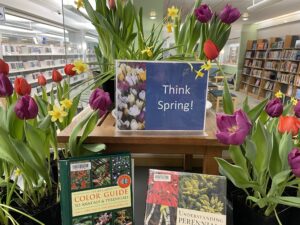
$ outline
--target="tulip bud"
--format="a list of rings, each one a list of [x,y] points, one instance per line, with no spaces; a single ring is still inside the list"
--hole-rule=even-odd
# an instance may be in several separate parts
[[[279,98],[275,98],[268,102],[268,104],[266,106],[265,110],[267,114],[271,117],[278,117],[282,114],[283,110],[283,104],[282,104],[280,99]]]
[[[52,80],[57,83],[61,82],[61,81],[63,78],[60,72],[54,69],[52,71]]]
[[[212,60],[218,57],[219,53],[218,47],[216,45],[212,40],[209,39],[205,41],[203,50],[205,55],[206,56],[208,60]]]
[[[104,115],[108,110],[112,103],[108,92],[104,92],[102,89],[96,88],[92,93],[89,99],[89,103],[92,109],[97,110],[99,110],[100,117]]]
[[[219,16],[220,19],[223,23],[230,24],[236,21],[241,15],[241,14],[237,8],[233,8],[232,6],[227,4],[221,12]]]
[[[107,0],[107,5],[109,9],[115,9],[116,7],[115,0]]]
[[[16,104],[14,110],[18,118],[22,120],[32,119],[36,117],[38,113],[38,107],[35,101],[31,96],[27,95],[25,95],[20,98]]]
[[[70,76],[74,76],[76,73],[76,71],[72,69],[76,66],[73,64],[66,64],[64,68],[64,71],[66,75]]]
[[[295,116],[299,118],[300,118],[300,102],[299,100],[297,104],[294,108]]]
[[[13,87],[9,79],[5,74],[1,73],[0,74],[0,97],[4,97],[11,96],[13,92]]]
[[[41,86],[45,86],[47,82],[47,81],[43,74],[40,74],[37,79],[38,80],[38,84]]]
[[[199,8],[195,9],[194,14],[199,22],[204,23],[206,23],[211,19],[213,14],[211,10],[207,4],[202,4]]]
[[[291,152],[289,152],[288,156],[288,160],[290,167],[291,167],[292,171],[296,177],[300,177],[300,152],[298,148],[293,148]]]
[[[9,66],[4,60],[0,59],[0,73],[4,73],[2,74],[8,75],[9,73]]]
[[[32,85],[28,84],[27,80],[22,77],[17,77],[14,82],[14,88],[16,93],[21,96],[28,95],[30,95],[31,91],[31,86]]]

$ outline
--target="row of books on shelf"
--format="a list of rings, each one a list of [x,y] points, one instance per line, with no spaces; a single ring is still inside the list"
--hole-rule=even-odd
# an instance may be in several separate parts
[[[267,58],[270,59],[280,59],[281,57],[282,51],[268,51],[267,54]]]
[[[263,61],[261,60],[253,60],[252,65],[254,67],[262,67],[263,63]]]
[[[300,62],[300,50],[286,50],[282,53],[281,58],[281,59],[288,60],[299,60]]]
[[[262,76],[262,72],[264,71],[257,69],[252,69],[250,76],[251,74],[251,76],[260,77]]]
[[[285,72],[296,73],[297,73],[298,65],[298,63],[297,62],[285,61],[287,62],[283,62],[281,65],[280,70]]]
[[[262,51],[259,51],[255,53],[255,58],[259,58],[262,59],[266,57],[266,52]]]
[[[7,62],[12,72],[16,71],[20,71],[30,69],[47,67],[58,66],[65,64],[66,64],[66,60],[64,59],[55,59],[53,60],[51,59],[47,60],[43,60],[41,61],[37,60],[23,61],[19,61]]]
[[[282,49],[284,45],[284,41],[280,38],[276,38],[278,39],[274,42],[272,43],[271,44],[270,48],[273,49]]]
[[[244,67],[242,71],[242,74],[250,75],[251,70],[252,69],[248,67]]]
[[[275,83],[271,81],[266,81],[264,85],[264,89],[273,90],[274,86]]]
[[[264,67],[266,69],[278,70],[280,63],[277,61],[266,61]]]
[[[261,42],[253,41],[252,45],[252,49],[257,50],[264,50],[268,48],[268,42],[269,41],[265,40]]]

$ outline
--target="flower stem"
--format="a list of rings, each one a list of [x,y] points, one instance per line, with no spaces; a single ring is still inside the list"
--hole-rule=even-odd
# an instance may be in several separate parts
[[[283,225],[282,224],[279,217],[278,216],[276,209],[274,209],[275,216],[277,220],[279,225]]]

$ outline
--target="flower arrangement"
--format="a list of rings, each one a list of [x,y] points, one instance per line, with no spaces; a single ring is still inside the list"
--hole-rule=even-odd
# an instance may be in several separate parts
[[[221,113],[217,114],[216,119],[218,129],[216,136],[220,142],[230,146],[229,151],[232,163],[220,158],[216,159],[219,165],[221,173],[225,175],[235,186],[243,190],[247,195],[246,199],[250,201],[252,207],[257,207],[263,210],[266,217],[274,213],[280,225],[281,223],[277,213],[277,208],[279,204],[296,207],[300,207],[300,198],[296,196],[286,196],[285,192],[288,188],[292,188],[297,191],[300,185],[299,172],[299,167],[300,154],[298,137],[300,120],[298,119],[300,102],[293,98],[284,105],[285,99],[279,91],[276,95],[277,97],[269,101],[265,100],[251,109],[246,98],[243,104],[243,108],[233,112],[232,104],[227,84],[225,85],[224,96],[225,104],[224,111],[226,114]]]
[[[31,92],[31,85],[22,77],[17,77],[13,86],[8,77],[9,73],[8,65],[2,60],[0,60],[0,97],[5,98],[6,102],[5,106],[0,108],[0,171],[3,176],[0,180],[1,190],[4,196],[0,201],[0,220],[5,225],[19,223],[9,213],[14,210],[24,216],[32,217],[28,215],[21,210],[25,204],[28,209],[38,207],[45,198],[52,199],[49,204],[53,203],[57,201],[57,185],[52,176],[51,161],[58,157],[58,150],[56,132],[63,129],[71,122],[77,111],[80,95],[75,96],[71,101],[70,96],[71,88],[69,80],[69,76],[74,76],[87,70],[87,66],[82,62],[78,61],[74,64],[69,64],[65,66],[65,72],[68,77],[65,81],[59,71],[53,70],[51,79],[55,82],[48,96],[45,86],[48,80],[41,74],[37,79],[37,83],[42,87],[42,95],[30,96]],[[111,103],[108,94],[99,89],[95,89],[91,96],[90,102],[91,108],[95,110],[84,120],[84,124],[73,131],[77,134],[82,128],[85,135],[79,141],[75,138],[69,141],[69,145],[63,152],[65,157],[72,155],[86,154],[89,152],[98,152],[105,148],[104,144],[94,145],[85,145],[83,142],[88,134],[92,131],[96,124],[98,119],[107,111]],[[73,146],[79,147],[70,151]],[[51,150],[53,151],[54,157],[51,156]]]

